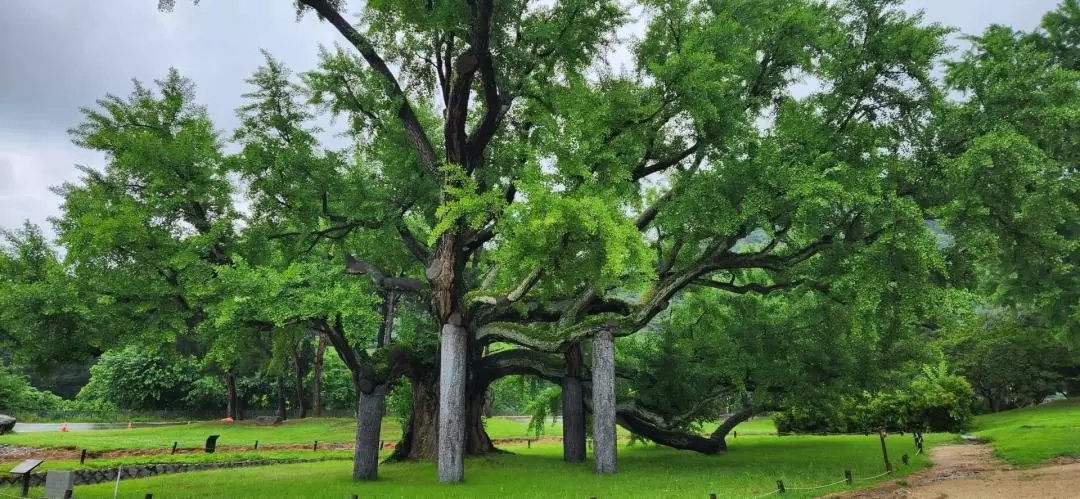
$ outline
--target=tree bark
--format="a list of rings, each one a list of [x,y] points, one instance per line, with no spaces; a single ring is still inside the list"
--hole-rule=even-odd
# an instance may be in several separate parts
[[[302,419],[306,418],[306,408],[303,383],[303,373],[304,375],[303,363],[299,349],[301,348],[298,344],[294,344],[292,350],[292,355],[294,366],[294,377],[295,389],[294,387],[296,406],[297,418]]]
[[[353,480],[377,480],[380,445],[381,422],[388,385],[383,384],[376,387],[370,394],[364,393],[357,388],[357,423],[354,456]]]
[[[465,425],[467,414],[465,400],[466,390],[467,331],[465,327],[447,323],[442,329],[440,360],[439,421],[439,433],[438,469],[440,483],[458,483],[464,480]]]
[[[420,374],[410,379],[411,385],[411,408],[409,417],[403,429],[402,438],[398,443],[389,459],[393,461],[412,460],[435,460],[438,456],[438,412],[439,408],[438,395],[438,379],[430,372],[431,376]]]
[[[227,400],[226,417],[236,420],[241,419],[239,415],[239,409],[238,398],[236,389],[235,376],[231,373],[226,373],[225,378],[227,393]]]
[[[617,469],[615,374],[614,337],[611,330],[603,329],[594,336],[592,384],[593,406],[593,431],[595,471],[600,474],[614,474]]]
[[[277,378],[277,400],[278,404],[277,411],[277,417],[283,421],[287,419],[286,411],[285,392],[285,387],[284,376],[279,375]]]
[[[472,456],[477,456],[495,452],[502,452],[497,449],[487,433],[483,423],[483,417],[488,391],[486,386],[472,388],[467,394],[466,437],[466,445],[465,454]]]
[[[318,332],[318,344],[315,356],[313,373],[312,388],[312,417],[321,417],[321,408],[322,410],[321,397],[322,381],[326,343],[326,339],[323,333]]]
[[[582,353],[580,343],[575,343],[570,346],[565,354],[566,364],[566,374],[563,379],[562,386],[563,444],[564,462],[584,462],[586,457],[584,397],[580,375],[581,375]]]
[[[719,451],[727,450],[726,439],[726,435],[731,431],[739,424],[747,420],[754,415],[755,411],[753,407],[747,406],[736,412],[723,421],[715,431],[711,434],[710,439],[717,442]]]

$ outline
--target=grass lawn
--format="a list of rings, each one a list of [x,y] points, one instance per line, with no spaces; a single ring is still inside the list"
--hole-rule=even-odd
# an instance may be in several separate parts
[[[0,444],[37,447],[75,447],[96,452],[123,449],[170,449],[174,441],[183,449],[203,448],[208,435],[219,434],[218,447],[252,446],[257,439],[261,446],[276,445],[310,445],[317,439],[321,444],[352,443],[355,438],[355,420],[342,418],[289,420],[278,426],[258,426],[250,421],[232,423],[202,422],[183,425],[127,429],[56,432],[17,433],[0,436]],[[527,423],[497,417],[487,419],[485,424],[491,438],[498,439],[534,437],[528,430]],[[745,435],[776,433],[770,419],[761,418],[738,425],[737,430]],[[381,436],[388,441],[395,441],[401,437],[400,425],[395,418],[385,418],[382,425]],[[543,436],[561,437],[561,424],[548,422]],[[619,435],[629,435],[620,426]],[[704,429],[712,432],[714,424]]]
[[[467,459],[467,483],[455,486],[438,485],[434,463],[405,463],[380,466],[380,481],[373,483],[353,483],[350,478],[351,462],[335,461],[179,474],[120,482],[121,497],[142,497],[149,491],[157,497],[180,498],[228,497],[232,498],[269,497],[347,498],[354,494],[364,497],[589,497],[707,497],[710,492],[722,497],[755,497],[775,490],[775,480],[783,480],[789,492],[784,497],[807,497],[845,489],[843,484],[812,491],[800,491],[795,488],[823,485],[841,480],[844,469],[850,469],[856,478],[876,475],[884,471],[877,436],[789,436],[740,436],[728,453],[712,456],[663,448],[619,445],[619,473],[614,476],[594,476],[590,463],[570,464],[561,461],[561,445],[553,443],[536,444],[531,447],[509,447],[514,454]],[[903,453],[913,454],[910,438],[889,438],[890,455],[898,476],[909,473],[929,464],[923,456],[916,456],[909,467],[899,461]],[[82,499],[112,497],[113,483],[78,487],[75,494]],[[856,482],[864,486],[887,478]]]
[[[340,443],[352,443],[355,438],[355,420],[343,418],[289,420],[278,426],[257,426],[251,421],[231,423],[203,422],[182,425],[145,428],[60,432],[17,433],[0,436],[0,444],[39,447],[76,447],[93,451],[105,451],[121,449],[148,449],[152,448],[171,449],[173,442],[178,442],[178,448],[202,448],[208,435],[219,434],[218,447],[239,446],[252,446],[257,439],[261,445],[310,445],[317,439],[321,444]],[[486,422],[489,435],[495,439],[528,437],[527,424],[500,418],[490,418]],[[400,425],[395,418],[384,418],[380,435],[387,441],[395,441],[401,437]],[[544,435],[561,435],[561,424],[550,424]]]
[[[976,418],[975,435],[990,439],[997,454],[1011,463],[1021,465],[1035,465],[1060,456],[1080,457],[1080,398],[1074,398],[1033,407],[980,416]]]

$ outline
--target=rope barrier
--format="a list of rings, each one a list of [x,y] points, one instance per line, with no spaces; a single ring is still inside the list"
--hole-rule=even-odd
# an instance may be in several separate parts
[[[846,482],[847,478],[844,478],[835,482],[814,487],[785,487],[785,491],[803,491],[816,490],[834,486]],[[875,479],[893,473],[892,471],[887,471],[885,472],[874,476],[862,478],[853,478],[853,480],[863,481]],[[770,496],[781,492],[778,488],[768,493],[751,498],[754,499],[758,499]]]
[[[842,483],[846,482],[846,479],[840,479],[842,480],[828,484],[815,487],[798,488],[794,487],[786,487],[786,490],[815,490],[833,486]]]
[[[779,489],[777,489],[765,494],[758,496],[756,496],[751,499],[758,499],[766,497],[779,493]]]
[[[892,471],[887,471],[885,472],[871,477],[861,478],[857,478],[854,480],[866,481],[864,480],[869,480],[881,477],[892,473]]]

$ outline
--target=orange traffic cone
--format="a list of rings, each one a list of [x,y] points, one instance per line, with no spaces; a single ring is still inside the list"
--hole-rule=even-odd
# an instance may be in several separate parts
[[[132,429],[133,427],[132,423],[130,421],[127,427],[128,429]]]
[[[68,426],[66,422],[60,426],[60,431],[63,432],[67,432],[68,430]]]

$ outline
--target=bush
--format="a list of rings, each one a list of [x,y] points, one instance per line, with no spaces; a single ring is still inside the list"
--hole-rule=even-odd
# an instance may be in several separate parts
[[[884,428],[891,432],[908,431],[959,432],[969,428],[973,420],[976,397],[970,383],[962,377],[948,373],[945,364],[934,367],[927,367],[903,389],[873,393],[865,393],[857,397],[841,397],[828,403],[824,402],[796,405],[774,415],[774,420],[779,434],[794,433],[869,433]]]
[[[128,346],[122,350],[106,352],[91,369],[91,379],[78,394],[77,399],[84,401],[102,401],[126,410],[159,410],[186,406],[193,389],[195,400],[201,403],[206,401],[206,392],[212,384],[200,381],[201,375],[197,362],[190,358],[161,355],[135,346]],[[224,402],[224,391],[222,387],[217,396]]]
[[[75,411],[96,410],[102,408],[95,404],[88,404],[70,400],[66,400],[51,392],[38,389],[30,385],[27,377],[16,373],[7,367],[0,365],[0,412],[7,411],[25,420],[29,417],[33,419],[28,413],[51,411]]]

